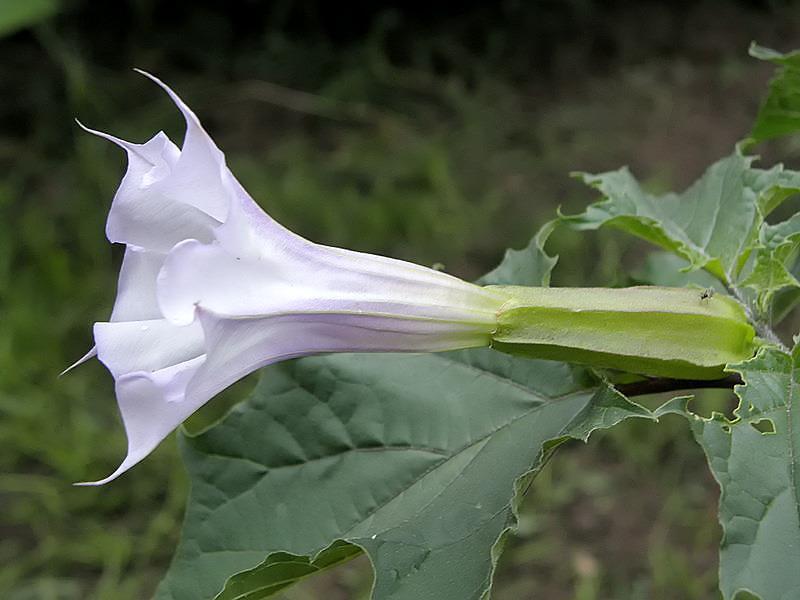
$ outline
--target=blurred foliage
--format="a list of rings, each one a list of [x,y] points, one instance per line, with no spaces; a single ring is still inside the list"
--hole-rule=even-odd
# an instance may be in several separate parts
[[[797,90],[800,86],[800,52],[796,51],[785,54],[780,53],[753,43],[750,49],[750,53],[753,57],[770,61],[779,66],[780,70],[771,81],[769,95],[762,105],[750,135],[749,142],[754,143],[786,135],[797,131],[800,127],[800,118],[798,114],[800,106]]]
[[[771,68],[745,56],[750,39],[781,49],[800,46],[800,13],[792,3],[544,2],[467,3],[456,17],[446,5],[402,12],[383,6],[356,12],[312,2],[199,1],[188,5],[143,0],[115,3],[64,0],[58,15],[0,41],[0,420],[0,597],[16,599],[143,599],[155,587],[174,548],[187,488],[172,439],[126,477],[102,489],[71,488],[69,483],[106,474],[122,456],[125,443],[109,378],[96,362],[58,379],[58,373],[91,346],[90,323],[108,316],[120,254],[102,237],[104,216],[124,167],[121,152],[77,130],[71,118],[139,142],[160,128],[179,139],[181,119],[158,90],[128,69],[135,65],[162,76],[190,102],[227,154],[234,173],[271,214],[296,231],[316,241],[445,266],[460,277],[476,277],[496,264],[507,246],[522,247],[559,204],[574,213],[593,198],[568,172],[610,170],[627,163],[653,193],[686,184],[747,132]],[[669,418],[663,426],[633,422],[558,454],[523,507],[524,527],[502,560],[497,596],[501,598],[711,598],[716,585],[716,487],[683,421]],[[555,233],[550,248],[561,256],[553,285],[624,285],[624,271],[643,266],[643,247],[611,231],[579,236]],[[311,579],[285,593],[291,600],[355,597],[369,590],[369,567],[362,562]],[[243,395],[239,390],[210,404],[205,417]],[[0,23],[11,5],[1,1]],[[702,402],[726,403],[728,398],[710,397]]]
[[[11,34],[18,30],[31,26],[46,20],[57,12],[59,7],[58,0],[5,0],[0,7],[0,37]]]

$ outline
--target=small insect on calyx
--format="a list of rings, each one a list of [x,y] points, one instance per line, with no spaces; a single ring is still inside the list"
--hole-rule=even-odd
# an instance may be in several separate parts
[[[706,288],[701,292],[700,296],[700,300],[703,301],[707,301],[714,297],[715,291],[713,288]]]

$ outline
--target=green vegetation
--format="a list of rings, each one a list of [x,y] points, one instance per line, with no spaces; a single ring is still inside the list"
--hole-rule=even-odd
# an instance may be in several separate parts
[[[506,246],[520,247],[560,203],[568,213],[584,206],[592,194],[567,176],[571,170],[603,171],[628,163],[652,193],[687,184],[748,131],[770,68],[744,56],[750,39],[779,46],[769,33],[778,20],[786,32],[800,32],[789,8],[757,11],[738,5],[700,7],[679,18],[664,4],[649,7],[666,18],[645,37],[633,12],[620,7],[607,13],[591,3],[568,3],[565,15],[530,10],[495,25],[477,10],[421,28],[387,12],[343,43],[312,28],[301,35],[275,11],[263,30],[203,7],[188,17],[161,14],[151,3],[142,1],[114,9],[67,2],[58,17],[0,41],[0,167],[0,521],[0,596],[15,599],[142,599],[154,590],[176,545],[187,489],[173,439],[131,473],[104,489],[74,489],[68,484],[108,473],[124,453],[124,436],[117,417],[111,378],[95,363],[59,379],[56,375],[91,345],[90,322],[104,318],[113,298],[118,255],[103,239],[103,219],[124,166],[119,151],[77,130],[70,118],[136,141],[160,127],[179,138],[179,117],[158,91],[127,68],[134,65],[155,71],[184,95],[213,133],[245,187],[281,222],[313,240],[434,264],[469,279],[496,265]],[[497,597],[512,599],[534,594],[551,599],[645,598],[706,599],[717,589],[717,488],[683,418],[666,416],[659,427],[637,419],[561,451],[543,470],[523,506],[520,532],[509,540],[498,570]],[[620,264],[648,271],[640,245],[613,231],[553,238],[552,251],[562,256],[552,279],[556,285],[628,285]],[[361,559],[285,591],[287,599],[359,597],[370,590],[369,566]],[[191,424],[198,428],[245,394],[239,388],[212,402]],[[704,414],[733,406],[726,392],[708,392],[692,407]],[[598,33],[583,36],[561,30],[576,21]],[[697,34],[677,43],[675,33],[685,23]],[[467,44],[477,21],[484,48]]]

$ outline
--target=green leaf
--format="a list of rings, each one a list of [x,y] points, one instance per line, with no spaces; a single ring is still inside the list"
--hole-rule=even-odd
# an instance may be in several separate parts
[[[648,254],[641,266],[632,273],[633,281],[640,284],[654,285],[668,287],[694,287],[698,289],[712,289],[717,293],[723,294],[727,292],[720,281],[705,271],[690,271],[689,262],[676,255],[668,252],[656,251]]]
[[[0,8],[0,37],[8,35],[19,30],[36,24],[51,17],[59,10],[60,4],[58,0],[4,0]]]
[[[755,248],[755,260],[752,268],[742,281],[740,285],[755,289],[759,294],[762,312],[767,311],[767,306],[775,293],[787,287],[800,287],[800,283],[792,272],[792,268],[797,258],[797,252],[800,247],[800,219],[800,215],[796,215],[790,219],[776,226],[764,225],[761,230],[758,244]]]
[[[598,175],[577,174],[581,180],[600,191],[605,198],[591,205],[582,214],[561,217],[577,230],[592,230],[604,225],[615,226],[681,256],[693,270],[704,268],[725,283],[735,282],[751,245],[755,240],[764,217],[765,208],[773,209],[784,197],[775,191],[787,180],[780,167],[765,171],[751,168],[752,159],[736,152],[711,166],[694,184],[681,194],[652,195],[645,191],[626,168]]]
[[[768,94],[760,109],[747,143],[756,143],[794,133],[800,130],[800,50],[784,54],[760,46],[754,43],[750,48],[750,54],[756,58],[772,62],[779,67],[777,74],[770,83]]]
[[[685,270],[694,271],[704,269],[736,293],[737,299],[750,305],[761,319],[769,313],[773,296],[782,289],[798,285],[791,272],[800,238],[794,230],[795,222],[773,226],[766,224],[765,218],[786,199],[800,192],[800,173],[783,169],[781,164],[767,170],[750,167],[754,158],[742,156],[738,151],[711,166],[698,181],[681,194],[651,195],[644,190],[627,169],[597,175],[579,174],[580,179],[601,191],[605,199],[591,205],[581,214],[561,218],[577,230],[589,230],[611,225],[638,236],[675,254],[686,262]]]
[[[756,290],[760,311],[766,315],[775,294],[785,288],[799,288],[800,284],[793,271],[796,265],[800,248],[800,214],[796,214],[790,218],[775,225],[763,224],[760,228],[758,242],[753,246],[754,259],[740,285]]]
[[[260,598],[267,598],[303,579],[348,561],[362,553],[361,549],[345,542],[337,541],[314,557],[296,555],[284,552],[278,552],[271,554],[258,566],[253,569],[236,574],[228,580],[222,592],[217,595],[217,600],[256,600]]]
[[[374,599],[480,599],[487,595],[505,536],[515,527],[518,501],[544,462],[565,439],[586,439],[594,429],[609,427],[628,417],[656,418],[647,409],[632,403],[587,370],[549,361],[524,360],[485,349],[438,355],[335,355],[302,359],[266,368],[252,398],[232,411],[220,424],[196,436],[181,435],[184,458],[193,484],[179,548],[156,596],[161,599],[234,598],[259,600],[329,564],[331,548],[343,553],[355,546],[366,551],[375,569]],[[549,225],[527,249],[508,253],[503,264],[484,280],[493,283],[518,273],[536,284],[547,278],[554,261],[541,250]]]
[[[550,274],[558,259],[547,255],[544,250],[545,243],[559,222],[557,219],[544,224],[531,240],[528,246],[520,250],[508,249],[501,263],[493,270],[478,280],[479,285],[511,285],[548,286],[550,281]]]
[[[740,373],[746,385],[736,387],[740,402],[734,422],[717,413],[708,420],[693,416],[693,434],[706,453],[710,467],[721,488],[719,516],[724,533],[720,552],[720,586],[725,599],[735,599],[739,590],[747,590],[766,600],[800,597],[800,571],[793,566],[800,564],[800,412],[797,405],[800,392],[800,353],[796,347],[790,355],[767,346],[756,357],[729,368]]]
[[[778,324],[790,314],[800,302],[800,288],[785,288],[775,294],[770,309],[770,318],[773,326]],[[795,272],[795,277],[798,275]]]
[[[374,598],[465,600],[483,598],[491,583],[498,543],[516,523],[514,508],[523,478],[540,467],[547,452],[568,437],[586,438],[594,428],[607,427],[629,416],[650,417],[648,410],[629,402],[611,388],[594,382],[586,371],[543,361],[522,361],[486,350],[445,355],[337,355],[304,359],[266,369],[254,395],[215,427],[195,437],[182,436],[183,455],[193,483],[181,543],[158,597],[176,600],[214,597],[231,575],[256,568],[255,572],[239,575],[226,584],[241,596],[250,582],[264,593],[245,595],[248,600],[268,597],[286,577],[282,570],[272,573],[264,561],[279,551],[310,558],[340,539],[365,549],[375,569]]]
[[[800,172],[785,169],[782,164],[778,164],[767,170],[754,169],[751,173],[753,189],[758,190],[759,194],[757,201],[757,205],[762,217],[766,217],[788,198],[800,192]]]

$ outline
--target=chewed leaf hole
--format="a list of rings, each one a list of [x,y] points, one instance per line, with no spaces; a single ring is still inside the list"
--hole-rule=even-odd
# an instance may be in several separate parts
[[[775,434],[775,427],[774,423],[771,419],[765,418],[754,422],[749,423],[751,426],[758,431],[763,434]]]
[[[738,404],[738,399],[730,390],[722,389],[704,389],[697,390],[687,404],[687,410],[696,416],[705,419],[713,418],[714,414],[723,416],[729,422],[735,421],[737,418],[734,412]]]

